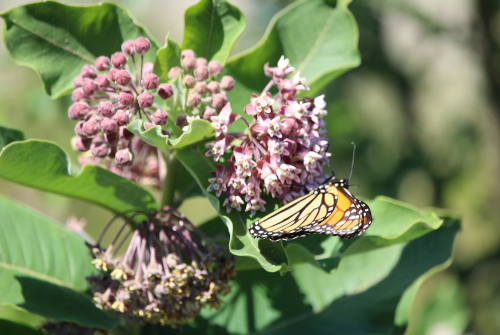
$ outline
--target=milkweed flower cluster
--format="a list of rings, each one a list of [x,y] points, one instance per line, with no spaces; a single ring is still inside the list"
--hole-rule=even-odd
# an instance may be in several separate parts
[[[235,119],[229,104],[224,107],[217,118],[211,118],[216,134],[216,141],[208,145],[207,156],[213,156],[217,162],[222,155],[232,149],[232,155],[226,166],[219,164],[209,180],[208,191],[214,191],[218,197],[224,193],[226,198],[223,204],[229,213],[232,209],[241,211],[246,202],[245,210],[254,215],[258,210],[265,211],[265,202],[262,198],[263,189],[272,196],[281,199],[284,204],[304,193],[304,189],[292,185],[304,185],[310,189],[323,182],[322,169],[328,155],[326,151],[328,144],[325,127],[326,105],[323,95],[313,98],[298,99],[297,93],[310,89],[305,85],[305,80],[298,71],[291,80],[287,77],[296,71],[283,56],[276,67],[270,67],[267,63],[264,68],[265,74],[272,79],[260,95],[253,94],[244,112],[253,117],[246,133],[233,136],[228,136],[227,127]],[[274,85],[279,91],[274,97],[269,91]]]
[[[94,292],[94,301],[101,309],[114,311],[129,321],[167,324],[175,327],[192,321],[204,306],[218,308],[221,303],[220,298],[230,291],[229,281],[235,277],[234,257],[225,255],[223,248],[218,246],[193,225],[186,217],[171,207],[165,207],[154,215],[136,212],[129,220],[138,215],[146,215],[147,219],[140,223],[135,229],[128,248],[122,259],[113,259],[114,242],[104,251],[98,246],[91,246],[92,262],[100,271],[99,275],[87,278]]]
[[[140,141],[125,127],[131,122],[137,119],[145,118],[148,122],[143,125],[148,129],[154,125],[166,125],[169,115],[155,105],[154,100],[157,95],[166,100],[173,95],[173,87],[169,84],[159,84],[159,78],[152,72],[154,63],[144,63],[144,56],[152,46],[146,37],[140,37],[135,40],[125,41],[122,45],[122,51],[114,53],[111,57],[101,56],[96,59],[93,65],[88,64],[83,66],[80,75],[75,78],[73,82],[72,104],[67,111],[70,119],[78,121],[75,127],[76,136],[72,139],[72,144],[75,150],[89,153],[82,156],[80,161],[96,164],[101,163],[107,168],[131,180],[137,180],[139,175],[146,180],[152,180],[152,184],[157,184],[158,178],[158,158],[156,149]]]

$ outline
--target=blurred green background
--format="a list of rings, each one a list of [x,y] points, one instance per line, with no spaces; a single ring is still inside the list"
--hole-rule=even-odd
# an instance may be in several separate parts
[[[440,207],[452,210],[463,216],[463,229],[455,242],[454,261],[451,267],[427,280],[420,290],[413,311],[408,334],[500,334],[500,179],[493,176],[500,171],[500,1],[484,0],[410,0],[406,1],[374,0],[354,0],[350,7],[359,25],[362,62],[360,67],[343,75],[328,86],[325,92],[329,110],[328,128],[331,141],[332,163],[338,177],[348,177],[352,150],[351,141],[355,141],[358,147],[352,183],[359,186],[353,193],[370,198],[379,195],[391,196],[419,207]],[[45,139],[56,142],[76,160],[76,156],[71,150],[69,140],[73,133],[74,122],[67,119],[66,110],[70,99],[50,100],[44,93],[39,79],[33,70],[18,66],[9,58],[4,46],[0,43],[0,124],[22,130],[28,138]],[[105,211],[87,204],[8,183],[0,180],[0,191],[30,206],[63,223],[73,214],[88,221],[87,231],[96,238],[102,226],[112,216]],[[124,0],[114,2],[123,6],[161,43],[167,33],[178,42],[182,40],[183,13],[187,7],[197,1]],[[260,39],[273,15],[291,2],[274,0],[243,1],[232,1],[247,17],[247,28],[235,46],[235,53],[250,47]],[[215,213],[201,198],[192,200],[181,208],[194,223],[207,219],[206,212],[198,210],[202,205],[215,217]],[[0,7],[1,12],[27,1],[18,0],[1,0]],[[64,1],[75,4],[95,4],[99,1]]]

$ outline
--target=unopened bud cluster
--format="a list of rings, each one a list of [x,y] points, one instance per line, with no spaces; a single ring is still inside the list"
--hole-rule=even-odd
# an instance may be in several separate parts
[[[186,100],[187,114],[179,115],[176,124],[185,130],[192,120],[202,118],[210,121],[212,117],[217,116],[221,110],[227,103],[227,97],[226,92],[230,91],[234,86],[234,79],[229,76],[224,76],[218,80],[222,72],[223,68],[220,62],[213,60],[208,63],[206,58],[196,57],[194,51],[188,49],[181,52],[181,67],[173,67],[168,74],[169,79],[174,80],[179,76],[186,91],[187,96]]]
[[[276,67],[265,66],[264,70],[266,75],[272,79],[260,95],[253,94],[250,100],[250,104],[245,107],[244,112],[254,117],[246,133],[234,136],[228,136],[227,128],[235,118],[228,103],[217,117],[212,117],[212,122],[216,135],[216,141],[208,144],[207,156],[214,156],[215,162],[228,151],[232,149],[231,159],[227,160],[226,166],[219,164],[209,180],[208,191],[215,191],[217,196],[225,194],[224,204],[228,212],[234,209],[240,211],[246,202],[246,210],[253,215],[259,210],[264,211],[266,202],[261,196],[263,189],[272,196],[282,199],[283,204],[289,202],[296,197],[304,194],[304,187],[294,187],[302,185],[311,188],[318,186],[324,179],[322,169],[327,157],[326,149],[328,144],[324,118],[326,114],[324,96],[301,99],[297,97],[298,92],[309,90],[305,85],[305,80],[298,71],[291,80],[286,77],[296,70],[290,66],[288,59],[282,57]],[[278,92],[274,97],[269,91],[274,85]]]
[[[230,291],[229,281],[235,277],[234,258],[225,254],[223,249],[205,236],[182,214],[170,207],[165,207],[156,214],[136,213],[135,216],[144,215],[148,218],[135,227],[128,249],[122,259],[112,259],[113,244],[104,251],[97,246],[90,248],[94,259],[92,263],[100,270],[100,275],[87,278],[94,291],[94,300],[101,309],[114,311],[129,321],[167,324],[175,327],[192,321],[204,306],[218,308],[221,303],[220,298]]]
[[[168,118],[167,113],[156,106],[154,102],[155,95],[167,100],[174,93],[170,84],[159,84],[159,79],[153,72],[153,63],[144,63],[144,56],[151,47],[148,38],[140,37],[135,40],[125,41],[122,45],[122,52],[116,52],[109,58],[105,56],[98,57],[93,65],[85,65],[73,82],[74,89],[72,95],[73,104],[68,108],[68,115],[70,119],[78,121],[75,127],[76,135],[72,142],[74,149],[81,152],[90,152],[86,157],[87,162],[93,157],[99,162],[103,161],[108,168],[112,166],[116,167],[115,172],[126,176],[133,174],[137,167],[146,165],[147,161],[155,158],[156,151],[146,148],[147,144],[140,146],[142,151],[136,150],[137,144],[133,140],[134,135],[125,128],[128,124],[138,118],[147,120],[144,125],[148,128],[154,125],[166,125]],[[141,160],[134,169],[125,169],[136,159]],[[145,155],[145,152],[153,153],[152,157]],[[147,177],[154,178],[154,173]]]

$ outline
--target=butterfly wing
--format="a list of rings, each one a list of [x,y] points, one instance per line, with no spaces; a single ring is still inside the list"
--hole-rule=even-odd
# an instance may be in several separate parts
[[[368,206],[363,202],[355,198],[345,187],[336,185],[329,188],[326,192],[332,192],[331,188],[336,188],[338,195],[338,200],[334,210],[331,215],[316,226],[308,229],[312,233],[321,233],[333,235],[337,235],[342,238],[347,239],[361,235],[371,224],[372,220],[371,212]]]
[[[289,240],[314,233],[307,228],[311,226],[317,225],[330,216],[334,211],[337,199],[336,191],[332,193],[324,192],[320,192],[318,188],[305,195],[293,201],[273,212],[251,225],[249,230],[254,238],[269,239],[274,241],[285,240]]]

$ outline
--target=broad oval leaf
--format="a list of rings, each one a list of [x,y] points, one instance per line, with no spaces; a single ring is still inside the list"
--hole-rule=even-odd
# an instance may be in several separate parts
[[[182,49],[192,49],[198,57],[203,57],[209,60],[217,60],[224,65],[237,39],[244,29],[246,24],[246,20],[242,13],[234,6],[223,0],[202,0],[185,11],[184,37],[183,35]]]
[[[173,67],[180,66],[180,53],[181,53],[179,45],[174,41],[170,39],[169,35],[166,36],[165,46],[161,47],[157,52],[154,67],[154,72],[159,78],[159,83],[165,83],[169,81],[168,74],[169,70]]]
[[[4,147],[12,142],[19,141],[23,141],[24,139],[24,135],[21,131],[14,129],[0,126],[0,149]]]
[[[135,209],[148,210],[155,210],[157,206],[151,194],[141,187],[126,179],[100,167],[89,165],[84,166],[80,174],[73,176],[70,172],[70,161],[65,152],[56,145],[47,141],[29,140],[22,142],[15,142],[4,148],[0,154],[0,178],[23,185],[79,199],[85,200],[111,210],[117,213]]]
[[[337,5],[333,6],[331,1],[317,0],[295,1],[274,17],[265,35],[259,43],[249,50],[232,58],[225,67],[225,72],[235,78],[236,84],[233,90],[228,93],[228,100],[232,102],[234,106],[233,111],[243,115],[243,107],[249,102],[252,93],[260,93],[271,79],[264,75],[264,66],[268,61],[271,66],[275,66],[282,55],[289,59],[292,65],[300,72],[300,76],[307,78],[307,85],[312,88],[307,94],[312,95],[336,77],[360,64],[360,56],[357,48],[358,38],[358,29],[354,18],[347,7],[350,0],[342,0],[336,1]]]
[[[57,296],[57,300],[50,300],[52,316],[63,312],[66,307],[62,307],[61,303],[70,304],[80,300],[80,314],[75,313],[72,321],[91,326],[108,327],[114,323],[106,314],[95,307],[88,298],[81,293],[89,287],[84,278],[96,271],[92,265],[90,256],[82,238],[53,222],[48,218],[12,200],[0,195],[0,252],[0,302],[21,306],[31,312],[40,314],[40,310],[47,309],[47,301],[39,300],[26,296],[27,290],[33,294],[45,294]],[[93,315],[96,319],[83,321],[89,315]],[[41,284],[37,286],[24,285],[28,282]],[[45,287],[44,292],[37,292],[41,286]]]
[[[16,7],[0,15],[4,20],[2,34],[8,51],[16,63],[32,68],[38,73],[42,80],[46,91],[53,99],[68,93],[72,88],[72,81],[80,72],[83,65],[91,63],[99,56],[104,55],[109,57],[115,52],[120,51],[122,42],[142,36],[148,37],[152,41],[151,50],[146,54],[145,61],[154,61],[157,46],[145,29],[138,25],[126,10],[116,5],[108,3],[103,3],[93,6],[70,6],[52,1],[46,1]]]

